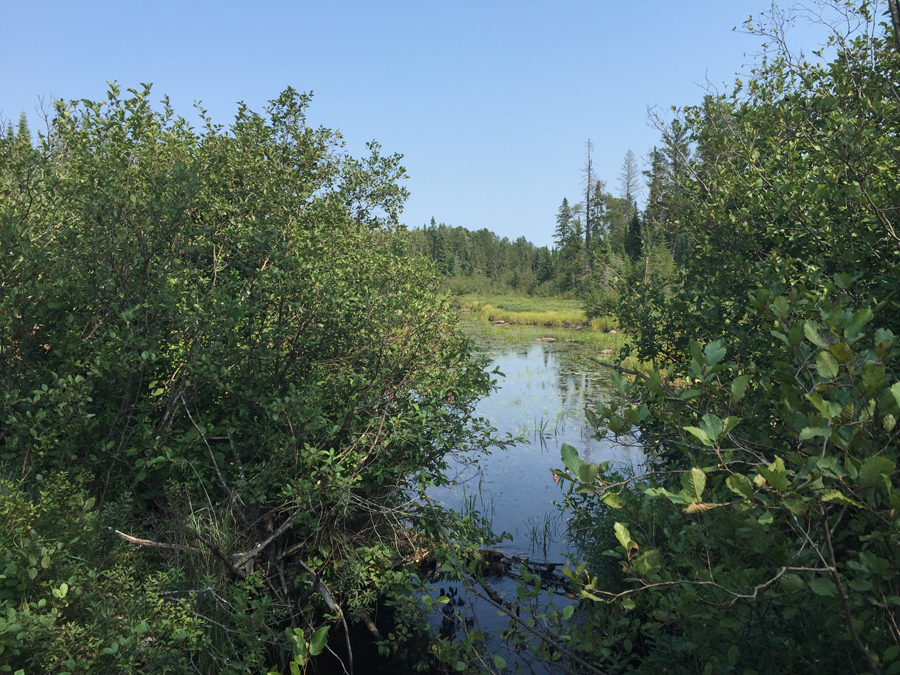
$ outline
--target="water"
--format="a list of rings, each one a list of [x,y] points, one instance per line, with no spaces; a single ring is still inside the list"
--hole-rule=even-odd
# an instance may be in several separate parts
[[[508,450],[498,450],[479,461],[479,472],[458,464],[458,469],[468,480],[455,487],[432,491],[430,496],[453,508],[464,511],[473,505],[490,518],[495,532],[511,534],[514,538],[491,547],[509,557],[518,556],[537,563],[567,564],[570,553],[578,554],[566,531],[569,514],[553,502],[563,502],[563,492],[553,479],[551,468],[563,468],[559,450],[564,443],[574,446],[583,460],[596,463],[607,461],[629,473],[641,459],[639,449],[607,439],[596,440],[584,417],[584,410],[614,393],[608,370],[585,357],[597,355],[591,348],[567,339],[572,332],[560,329],[542,333],[536,328],[496,327],[480,322],[463,320],[462,327],[475,342],[476,350],[505,375],[498,378],[499,389],[480,402],[475,413],[490,420],[502,437],[507,434],[528,440]],[[478,600],[469,606],[463,587],[445,582],[438,588],[452,595],[463,616],[462,623],[434,614],[433,625],[449,635],[479,628],[488,636],[487,648],[510,662],[521,658],[501,645],[497,633],[509,622],[486,603]],[[508,577],[491,578],[491,587],[507,602],[516,600],[517,581]],[[560,608],[571,602],[558,593],[552,599]],[[535,336],[557,337],[555,342],[535,342]],[[535,667],[535,672],[554,672],[543,667]]]

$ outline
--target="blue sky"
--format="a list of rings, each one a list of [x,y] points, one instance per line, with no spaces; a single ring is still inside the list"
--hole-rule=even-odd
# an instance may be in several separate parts
[[[375,138],[387,152],[403,153],[411,196],[401,220],[415,228],[431,219],[472,229],[485,227],[512,239],[523,236],[540,245],[551,243],[555,214],[563,197],[578,202],[586,139],[594,141],[596,171],[615,193],[623,157],[630,147],[642,162],[660,135],[647,124],[647,107],[691,104],[700,101],[707,81],[719,87],[731,85],[759,51],[760,39],[733,31],[750,15],[769,8],[766,0],[706,0],[555,2],[497,1],[239,2],[4,1],[0,37],[0,115],[15,122],[23,109],[36,129],[38,97],[103,99],[110,79],[127,88],[152,81],[154,100],[169,94],[176,111],[192,120],[193,100],[200,100],[217,122],[230,123],[239,100],[258,110],[287,86],[314,93],[308,121],[341,131],[352,154],[363,154],[366,142]]]

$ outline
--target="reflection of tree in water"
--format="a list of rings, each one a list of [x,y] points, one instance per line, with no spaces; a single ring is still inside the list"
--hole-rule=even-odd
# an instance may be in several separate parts
[[[443,638],[451,639],[455,641],[460,628],[460,616],[464,616],[464,610],[465,602],[457,586],[451,586],[447,589],[440,587],[440,594],[449,598],[449,602],[442,606],[440,610],[442,617],[441,623],[439,629],[439,635]],[[474,629],[474,617],[469,616],[465,616],[464,620],[466,632]]]

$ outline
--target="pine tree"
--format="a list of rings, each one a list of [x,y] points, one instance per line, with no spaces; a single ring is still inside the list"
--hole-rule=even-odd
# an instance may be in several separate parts
[[[569,243],[572,237],[571,228],[572,211],[566,198],[564,198],[556,216],[556,228],[554,234],[554,242],[559,250],[563,250]]]

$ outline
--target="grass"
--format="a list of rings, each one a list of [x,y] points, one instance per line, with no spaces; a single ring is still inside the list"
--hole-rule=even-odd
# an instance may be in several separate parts
[[[535,322],[529,323],[512,321],[508,323],[519,323],[515,328],[503,328],[489,323],[489,316],[484,312],[478,312],[470,310],[465,316],[468,321],[474,321],[481,325],[480,329],[491,334],[491,340],[505,344],[519,344],[533,341],[537,338],[552,337],[561,342],[575,342],[587,347],[591,356],[612,363],[617,363],[627,369],[648,373],[651,367],[650,363],[644,363],[633,357],[629,357],[618,363],[619,353],[628,341],[628,335],[620,332],[612,333],[607,332],[610,326],[617,325],[612,317],[601,317],[591,322],[590,327],[574,330],[564,324],[546,326],[544,322]],[[466,307],[465,298],[457,298],[461,306]],[[544,298],[536,298],[540,302],[547,302],[552,300]],[[611,354],[601,354],[605,350],[612,350]]]
[[[549,326],[588,326],[592,331],[606,332],[618,326],[616,320],[611,317],[597,317],[589,322],[578,300],[544,297],[533,297],[510,295],[488,295],[472,293],[456,296],[456,302],[461,308],[468,309],[470,313],[489,321],[504,321],[511,324]]]

